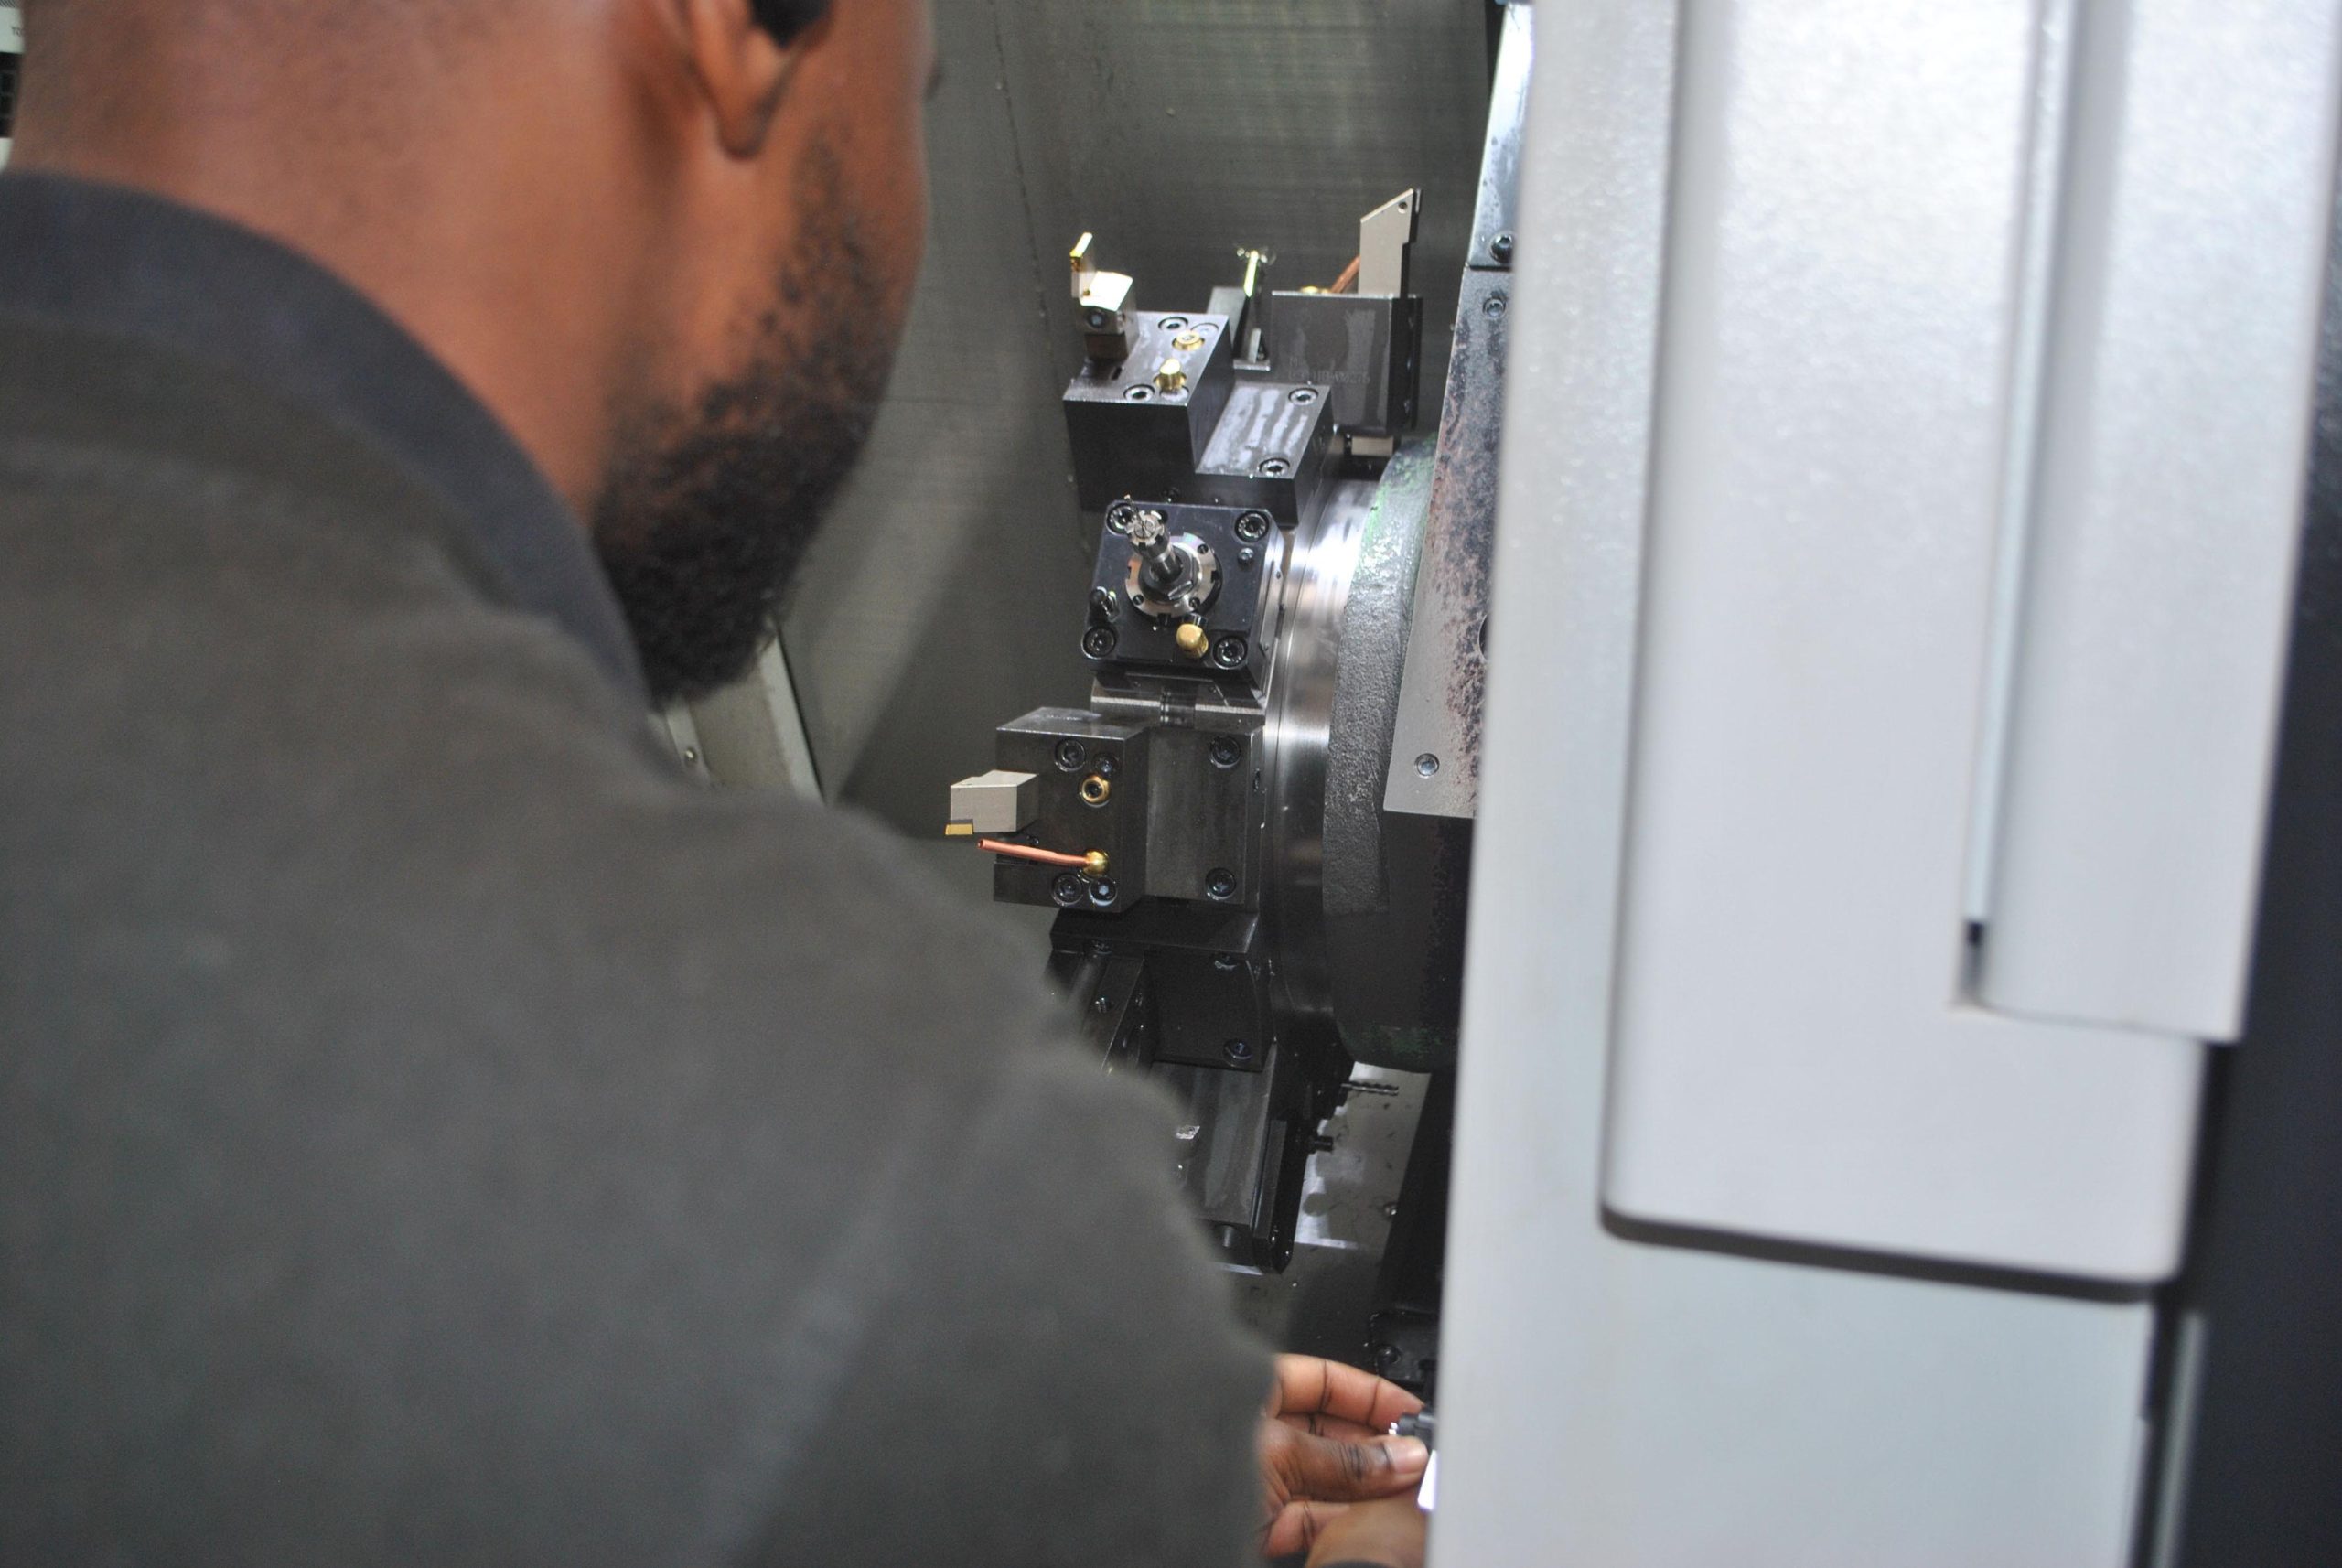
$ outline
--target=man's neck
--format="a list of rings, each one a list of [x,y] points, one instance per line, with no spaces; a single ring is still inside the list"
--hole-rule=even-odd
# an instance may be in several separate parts
[[[629,373],[627,302],[634,297],[628,257],[613,253],[611,236],[625,231],[569,190],[521,172],[565,166],[576,151],[561,149],[552,104],[529,105],[526,82],[502,83],[489,110],[473,95],[439,91],[399,116],[431,127],[427,141],[385,147],[393,127],[353,125],[348,110],[305,135],[297,86],[278,93],[249,83],[207,91],[199,70],[163,71],[142,113],[84,116],[51,134],[35,100],[16,144],[15,166],[138,188],[243,225],[299,251],[356,287],[432,352],[503,423],[582,518],[588,516],[604,471],[617,379]],[[457,98],[469,98],[473,124],[444,116]]]

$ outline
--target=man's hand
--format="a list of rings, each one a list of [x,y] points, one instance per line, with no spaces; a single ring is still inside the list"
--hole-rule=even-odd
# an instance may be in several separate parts
[[[1266,1491],[1262,1554],[1274,1559],[1312,1548],[1353,1503],[1403,1495],[1408,1512],[1413,1512],[1412,1492],[1421,1480],[1429,1455],[1422,1442],[1388,1436],[1391,1423],[1423,1408],[1422,1402],[1396,1385],[1359,1369],[1316,1358],[1285,1355],[1276,1359],[1277,1380],[1260,1430],[1258,1444]],[[1417,1525],[1413,1557],[1388,1559],[1394,1564],[1420,1563],[1422,1530]],[[1388,1510],[1369,1510],[1378,1519]]]
[[[1307,1562],[1310,1568],[1335,1568],[1343,1564],[1372,1564],[1379,1568],[1423,1568],[1427,1545],[1428,1518],[1409,1495],[1349,1506],[1325,1524],[1313,1545]]]

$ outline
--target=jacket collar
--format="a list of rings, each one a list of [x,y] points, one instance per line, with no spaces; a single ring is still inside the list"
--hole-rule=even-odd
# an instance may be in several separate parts
[[[51,174],[0,175],[0,315],[132,339],[222,368],[282,394],[368,439],[464,520],[502,596],[509,603],[553,620],[578,640],[631,699],[648,703],[640,665],[625,621],[579,520],[499,421],[431,354],[354,288],[285,245],[231,223],[155,196]]]

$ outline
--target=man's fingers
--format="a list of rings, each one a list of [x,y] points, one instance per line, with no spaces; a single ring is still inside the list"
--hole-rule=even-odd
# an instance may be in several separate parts
[[[1358,1500],[1377,1498],[1401,1493],[1420,1482],[1429,1456],[1425,1445],[1416,1439],[1382,1437],[1343,1441],[1296,1434],[1279,1446],[1278,1464],[1289,1497],[1316,1500]]]
[[[1430,1455],[1422,1441],[1386,1436],[1390,1424],[1423,1408],[1421,1401],[1396,1385],[1358,1369],[1316,1358],[1286,1355],[1276,1359],[1276,1383],[1261,1432],[1260,1452],[1273,1510],[1262,1541],[1264,1554],[1273,1558],[1310,1551],[1324,1528],[1341,1520],[1346,1502],[1403,1497],[1419,1485]]]
[[[1343,1440],[1372,1439],[1387,1435],[1387,1430],[1370,1427],[1360,1423],[1314,1413],[1284,1414],[1274,1418],[1283,1425],[1311,1435]]]
[[[1272,1560],[1302,1553],[1313,1546],[1324,1527],[1345,1511],[1348,1505],[1305,1500],[1289,1503],[1270,1521],[1262,1538],[1262,1555]]]
[[[1314,1357],[1282,1355],[1276,1358],[1276,1387],[1270,1404],[1271,1415],[1316,1413],[1351,1422],[1380,1432],[1403,1416],[1419,1412],[1423,1402],[1393,1383],[1356,1368]]]
[[[1356,1505],[1323,1521],[1309,1552],[1311,1565],[1369,1563],[1384,1568],[1423,1568],[1427,1544],[1428,1519],[1410,1498],[1394,1498]]]

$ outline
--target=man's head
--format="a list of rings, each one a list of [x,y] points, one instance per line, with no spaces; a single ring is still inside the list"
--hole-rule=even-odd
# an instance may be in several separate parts
[[[309,252],[371,295],[438,355],[499,414],[587,519],[661,697],[704,690],[745,667],[769,622],[783,581],[865,435],[904,321],[925,237],[923,102],[935,67],[925,0],[31,0],[20,160],[141,186],[239,220]]]

